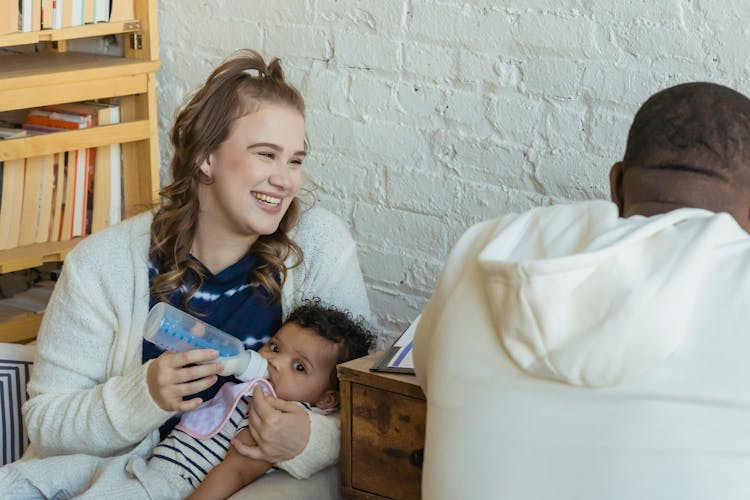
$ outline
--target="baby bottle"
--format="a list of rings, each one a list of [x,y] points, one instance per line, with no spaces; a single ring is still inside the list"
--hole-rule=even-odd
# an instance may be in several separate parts
[[[144,338],[161,347],[173,352],[182,352],[194,349],[213,349],[219,352],[219,361],[225,368],[219,375],[226,376],[233,375],[245,382],[257,377],[268,378],[266,359],[253,350],[246,350],[239,339],[199,319],[194,317],[167,303],[162,302],[157,304],[149,311],[145,325]]]

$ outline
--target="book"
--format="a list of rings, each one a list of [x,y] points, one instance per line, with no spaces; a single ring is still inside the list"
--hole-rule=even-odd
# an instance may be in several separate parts
[[[48,239],[52,242],[60,241],[62,219],[63,203],[65,195],[64,170],[64,153],[55,154],[52,203],[52,217],[49,229],[49,234]]]
[[[94,0],[94,12],[93,14],[95,23],[104,22],[108,22],[109,18],[110,0]]]
[[[42,29],[41,21],[42,13],[42,0],[32,0],[32,10],[31,14],[32,20],[32,31],[38,31]]]
[[[86,219],[86,211],[88,195],[90,153],[91,149],[80,149],[76,151],[75,160],[72,166],[74,171],[72,215],[72,226],[71,235],[73,238],[85,235]]]
[[[64,3],[70,0],[53,0],[53,15],[52,17],[53,29],[60,29],[63,27],[64,7]]]
[[[53,4],[54,0],[41,0],[41,29],[53,29]]]
[[[18,245],[21,246],[34,243],[36,239],[36,232],[39,215],[41,186],[42,182],[43,157],[39,156],[26,158],[23,188],[23,197],[21,217],[21,223],[18,240]]]
[[[134,4],[133,0],[111,0],[110,5],[110,14],[109,21],[111,22],[131,20],[135,18],[134,8]]]
[[[72,239],[73,209],[75,194],[76,157],[78,153],[77,151],[69,151],[64,154],[64,193],[61,228],[59,241],[64,241]]]
[[[70,8],[71,14],[71,26],[79,26],[85,24],[85,18],[84,16],[85,12],[84,0],[69,0],[65,3],[71,4]]]
[[[122,218],[122,202],[123,198],[122,181],[122,165],[121,144],[110,144],[109,177],[110,181],[109,188],[109,196],[108,225],[113,225],[120,222]],[[115,124],[120,123],[120,109],[118,105],[117,107],[112,108],[110,115],[110,123]]]
[[[0,0],[0,34],[13,33],[19,31],[19,4],[18,0]]]
[[[13,248],[17,246],[19,237],[23,198],[23,190],[25,167],[25,159],[16,159],[3,161],[2,174],[2,187],[0,191],[0,250],[5,249]]]
[[[74,9],[74,5],[76,0],[57,0],[57,4],[61,12],[61,27],[70,27],[75,26]],[[62,6],[59,5],[62,3]]]
[[[413,353],[413,338],[421,315],[414,320],[373,365],[369,370],[379,372],[387,372],[409,374],[414,374]]]
[[[49,241],[49,231],[51,223],[53,207],[52,203],[53,201],[54,175],[55,170],[54,161],[54,155],[50,154],[41,157],[42,163],[38,214],[36,226],[36,230],[35,243],[43,243]]]
[[[25,137],[27,134],[26,130],[20,128],[4,127],[0,126],[0,140],[10,139],[22,137]]]
[[[91,124],[91,118],[76,114],[51,111],[46,109],[34,108],[29,111],[24,121],[25,124],[37,125],[62,129],[80,129],[89,127]]]
[[[95,0],[84,0],[84,23],[88,24],[89,23],[94,23],[94,4]]]
[[[24,123],[22,126],[23,129],[29,131],[31,136],[31,132],[42,133],[53,133],[62,131],[67,130],[62,128],[47,126]]]
[[[41,0],[20,0],[21,30],[25,32],[37,31],[41,29]]]

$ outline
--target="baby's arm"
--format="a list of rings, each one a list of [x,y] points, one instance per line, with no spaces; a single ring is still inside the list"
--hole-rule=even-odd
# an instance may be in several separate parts
[[[272,467],[271,463],[246,457],[238,453],[232,445],[228,451],[222,462],[209,472],[193,494],[187,500],[197,500],[223,498],[227,498],[263,475]],[[256,444],[246,427],[236,434],[235,438],[245,445],[252,446]]]

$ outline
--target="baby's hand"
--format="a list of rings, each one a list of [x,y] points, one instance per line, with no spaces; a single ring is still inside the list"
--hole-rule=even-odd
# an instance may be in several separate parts
[[[218,351],[210,349],[189,350],[182,353],[165,352],[151,362],[147,369],[147,383],[150,395],[157,405],[164,410],[185,412],[196,408],[202,404],[201,398],[194,398],[187,400],[183,400],[184,396],[195,394],[212,386],[217,380],[217,374],[223,370],[223,366],[219,363],[209,363],[218,357]],[[185,366],[195,364],[195,366]]]

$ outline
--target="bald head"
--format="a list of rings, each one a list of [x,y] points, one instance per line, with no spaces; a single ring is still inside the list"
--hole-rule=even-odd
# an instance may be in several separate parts
[[[684,207],[703,208],[717,212],[729,212],[746,230],[750,231],[750,99],[732,89],[712,83],[696,82],[671,87],[650,97],[637,112],[630,129],[624,160],[613,167],[611,178],[613,199],[620,207],[622,215],[653,215]]]

